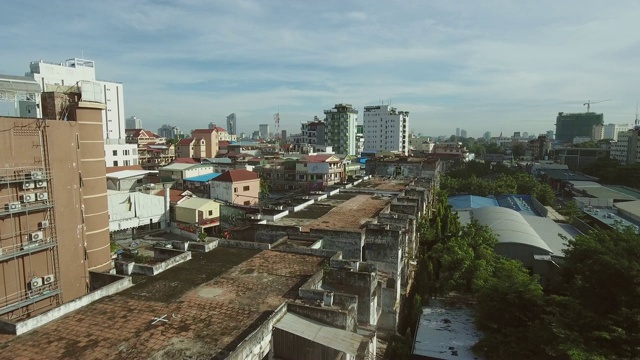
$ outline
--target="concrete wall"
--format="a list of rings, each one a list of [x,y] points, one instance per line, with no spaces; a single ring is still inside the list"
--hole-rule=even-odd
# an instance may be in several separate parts
[[[354,331],[348,327],[351,322],[348,318],[349,314],[347,311],[332,307],[317,307],[300,304],[289,303],[287,307],[288,312],[294,313],[327,325],[348,331]]]
[[[308,201],[296,206],[290,207],[289,210],[291,212],[297,212],[301,210],[314,203],[316,201],[312,199]]]
[[[324,270],[323,284],[337,290],[337,291],[358,296],[358,302],[357,317],[359,322],[375,325],[377,321],[377,296],[376,292],[377,282],[377,273],[372,273],[356,272],[347,270],[330,268]]]
[[[180,229],[175,227],[171,227],[169,232],[189,238],[193,240],[198,240],[198,236],[197,234],[186,231]]]
[[[362,247],[364,244],[364,235],[361,231],[356,232],[324,229],[312,229],[309,230],[311,235],[322,237],[323,243],[323,249],[328,250],[341,251],[343,259],[351,259],[359,261],[362,259]]]
[[[104,297],[114,294],[133,286],[131,277],[124,277],[119,280],[113,282],[93,292],[69,302],[67,302],[52,310],[20,322],[14,322],[10,320],[0,320],[0,330],[9,334],[20,335],[24,333],[37,328],[57,319],[71,312],[87,305]]]
[[[233,240],[229,239],[218,239],[218,246],[225,247],[230,247],[250,249],[258,249],[267,250],[271,248],[271,245],[267,243],[262,243],[246,241]]]
[[[251,231],[236,239],[243,240],[260,242],[272,244],[286,236],[293,235],[299,235],[301,231],[300,227],[292,226],[285,226],[264,224],[251,225]]]
[[[365,234],[364,258],[366,262],[372,262],[378,265],[379,269],[399,276],[401,270],[402,258],[402,245],[401,241],[402,235],[399,230],[394,230],[371,228],[366,228]]]
[[[226,357],[227,360],[261,360],[268,354],[271,349],[272,335],[272,330],[275,324],[286,314],[287,304],[283,303],[254,331],[250,334],[231,352]]]
[[[148,276],[154,276],[172,267],[191,259],[191,252],[183,252],[171,249],[154,248],[154,257],[159,256],[158,260],[165,260],[161,262],[153,265],[139,264],[135,263],[131,272]]]
[[[285,210],[277,214],[271,215],[262,214],[261,217],[263,219],[274,222],[288,215],[289,215],[289,210]]]

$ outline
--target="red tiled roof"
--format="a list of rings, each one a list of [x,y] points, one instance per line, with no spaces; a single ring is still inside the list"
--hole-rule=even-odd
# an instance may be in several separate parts
[[[192,164],[198,164],[199,162],[192,158],[177,158],[171,163],[175,163]]]
[[[184,138],[186,139],[182,139],[176,144],[179,145],[189,145],[195,140],[192,138]]]
[[[250,154],[244,153],[231,153],[233,154],[228,154],[227,157],[232,158],[248,158],[253,157],[255,156]]]
[[[217,126],[213,128],[215,129],[215,130],[219,132],[227,132],[227,130],[223,128]]]
[[[141,137],[143,135],[146,137],[150,138],[159,137],[152,132],[144,129],[126,129],[125,131],[126,135],[137,138]]]
[[[194,133],[211,133],[217,130],[213,129],[195,129],[191,131]]]
[[[234,182],[244,181],[251,180],[259,179],[259,175],[256,173],[251,171],[240,169],[233,169],[235,170],[230,170],[216,177],[211,181]]]
[[[172,189],[169,189],[170,193],[169,194],[170,202],[173,203],[177,203],[187,197],[191,197],[190,193],[188,191]],[[163,189],[158,192],[154,195],[164,197],[167,189]]]
[[[229,141],[226,141],[222,140],[224,141],[219,141],[219,147],[227,146],[231,144],[230,143]]]
[[[332,154],[321,154],[317,155],[307,155],[305,158],[306,161],[313,163],[321,162],[325,162],[329,159],[335,155]],[[340,160],[335,160],[336,162]]]
[[[120,171],[127,170],[145,170],[139,165],[133,165],[129,166],[122,166],[108,167],[106,168],[106,172],[107,174]]]

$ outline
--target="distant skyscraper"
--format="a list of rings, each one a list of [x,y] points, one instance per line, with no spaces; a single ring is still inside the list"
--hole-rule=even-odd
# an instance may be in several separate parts
[[[456,137],[460,137],[461,135],[461,130],[460,128],[456,128],[456,132],[455,135]]]
[[[231,113],[231,114],[227,116],[227,132],[232,135],[236,135],[237,129],[237,118],[235,113]]]
[[[522,135],[523,138],[529,138],[529,133],[527,132],[523,132]]]
[[[467,131],[464,129],[460,129],[460,134],[459,136],[463,138],[467,138]]]
[[[269,136],[269,124],[260,124],[259,127],[259,134],[260,138],[265,139],[267,139]]]
[[[546,135],[547,139],[551,140],[551,141],[555,140],[554,131],[552,130],[548,130],[547,132],[546,130]]]
[[[618,134],[621,132],[625,132],[629,130],[633,129],[633,124],[608,124],[604,126],[603,139],[612,139],[615,141],[619,140],[618,139]]]
[[[128,129],[142,129],[142,126],[141,119],[140,119],[135,116],[130,116],[132,117],[127,118],[125,122],[125,128]]]
[[[177,126],[169,125],[164,125],[158,129],[158,135],[165,138],[169,140],[179,138],[181,134],[182,136],[182,132]]]
[[[287,132],[286,130],[282,130],[281,133],[281,140],[286,141],[287,139]]]
[[[488,131],[484,133],[483,137],[485,141],[489,141],[491,139],[492,135],[490,131]]]

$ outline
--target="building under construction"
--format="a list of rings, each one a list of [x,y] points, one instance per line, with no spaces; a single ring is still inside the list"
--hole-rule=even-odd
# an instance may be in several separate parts
[[[566,143],[572,142],[575,137],[591,137],[593,126],[598,125],[602,125],[604,122],[604,118],[602,113],[586,112],[588,113],[567,113],[559,112],[556,121],[556,140]]]
[[[104,144],[102,133],[102,115],[105,105],[76,87],[63,92],[42,93],[42,112],[44,119],[13,117],[0,117],[0,252],[0,320],[17,322],[52,309],[87,294],[92,290],[91,273],[109,272],[111,266]],[[5,99],[18,90],[14,87],[6,86],[0,89]]]

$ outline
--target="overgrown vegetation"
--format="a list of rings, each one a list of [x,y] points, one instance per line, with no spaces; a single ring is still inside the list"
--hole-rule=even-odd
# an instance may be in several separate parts
[[[532,175],[518,171],[501,164],[492,164],[474,161],[468,162],[461,162],[454,164],[450,171],[441,180],[440,188],[447,191],[450,194],[471,194],[481,196],[497,196],[511,194],[524,194],[533,196],[544,205],[553,205],[555,202],[555,195],[553,190],[549,185],[541,183],[535,179]]]
[[[478,354],[490,359],[640,359],[640,304],[637,300],[640,288],[640,240],[637,234],[628,229],[622,232],[601,230],[569,240],[559,275],[544,290],[535,275],[531,275],[520,262],[497,256],[493,250],[497,240],[490,229],[475,222],[462,227],[456,214],[448,204],[446,192],[440,191],[433,207],[434,217],[420,219],[418,227],[420,245],[414,297],[425,303],[432,297],[447,296],[455,293],[473,300],[477,327],[484,334],[474,348]],[[398,340],[391,351],[399,359],[408,358],[406,340]],[[470,169],[460,168],[457,176],[463,176]],[[477,164],[470,164],[479,171],[485,170]],[[489,171],[483,176],[492,176]]]
[[[610,158],[597,159],[593,164],[592,164],[582,169],[585,174],[593,176],[599,179],[602,184],[622,185],[640,189],[640,164],[622,165],[615,160]]]

